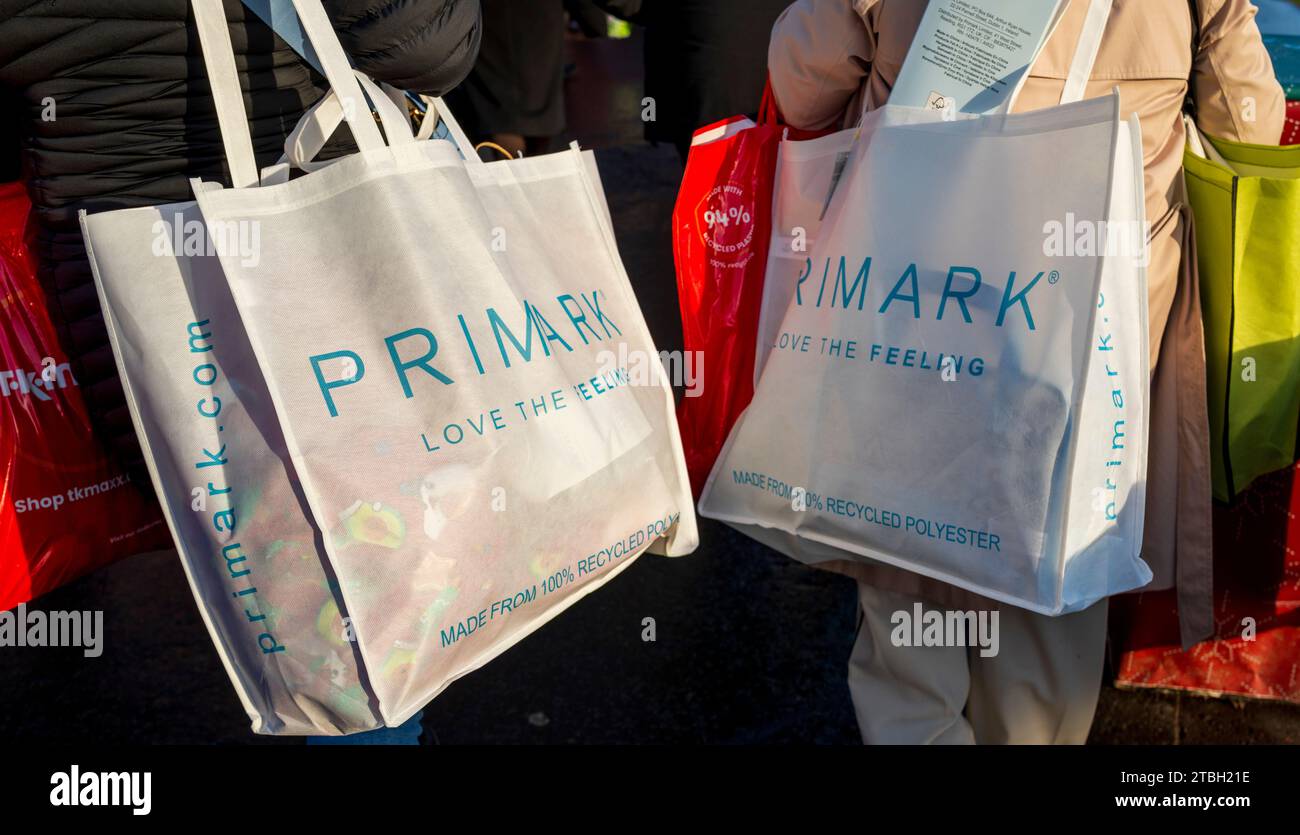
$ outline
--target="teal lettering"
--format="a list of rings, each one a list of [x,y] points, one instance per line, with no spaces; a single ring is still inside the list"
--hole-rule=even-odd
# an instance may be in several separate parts
[[[338,411],[330,390],[338,388],[360,381],[365,372],[365,366],[360,356],[354,352],[346,350],[342,350],[334,352],[313,356],[309,358],[319,387],[331,417],[338,417]],[[349,358],[353,360],[356,366],[356,372],[352,378],[343,380],[326,382],[321,369],[321,363],[326,360]]]
[[[433,333],[425,328],[415,327],[385,338],[385,344],[391,361],[396,372],[405,397],[409,399],[413,397],[413,392],[407,371],[412,368],[418,368],[445,385],[452,385],[452,379],[432,366],[429,362],[437,353],[437,342]],[[427,343],[427,350],[421,357],[408,361],[400,360],[397,349],[397,342],[418,336],[423,337]]]
[[[1019,304],[1022,308],[1029,330],[1034,330],[1035,326],[1030,308],[1027,301],[1027,294],[1043,276],[1042,270],[1022,289],[1017,293],[1012,295],[1013,286],[1015,281],[1016,274],[1013,270],[1009,276],[997,319],[995,324],[1000,327],[1004,324],[1005,315],[1012,305]]]
[[[942,320],[946,304],[949,298],[955,299],[959,306],[964,321],[968,324],[973,322],[966,304],[966,299],[974,295],[978,290],[981,284],[981,276],[978,270],[972,267],[953,266],[949,270],[938,310],[936,320]],[[952,288],[953,278],[957,273],[963,273],[973,277],[973,284],[969,289],[963,292],[954,292]]]
[[[920,319],[920,304],[917,271],[916,263],[911,263],[902,275],[883,303],[879,310],[881,314],[885,313],[890,304],[896,299],[906,301],[911,301],[913,305],[913,317]],[[911,296],[901,294],[900,291],[903,287],[904,283],[908,281],[910,276]]]

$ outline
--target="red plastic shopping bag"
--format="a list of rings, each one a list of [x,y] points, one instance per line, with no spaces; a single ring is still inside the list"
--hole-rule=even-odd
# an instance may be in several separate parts
[[[108,462],[92,438],[89,418],[72,368],[60,350],[25,240],[30,204],[21,183],[0,184],[0,610],[9,609],[110,562],[135,553],[169,547],[170,538],[148,484],[141,488]]]
[[[1177,597],[1173,590],[1119,596],[1111,602],[1111,638],[1116,657],[1116,681],[1122,687],[1182,690],[1207,695],[1229,694],[1300,703],[1300,465],[1265,475],[1250,485],[1233,504],[1213,507],[1215,636],[1186,650],[1181,649]]]
[[[703,371],[702,384],[682,398],[678,408],[678,420],[693,492],[698,496],[735,421],[752,399],[755,350],[771,230],[772,202],[777,151],[782,138],[807,139],[821,134],[782,127],[770,86],[765,90],[757,122],[739,115],[696,130],[673,214],[673,245],[685,349],[704,359],[694,366]]]

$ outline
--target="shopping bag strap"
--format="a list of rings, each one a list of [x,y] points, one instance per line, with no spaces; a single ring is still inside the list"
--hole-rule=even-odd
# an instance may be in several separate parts
[[[337,36],[319,0],[292,0],[304,33],[320,61],[323,73],[343,106],[343,114],[359,150],[365,152],[385,147],[384,141],[372,118],[359,84]]]
[[[272,185],[288,180],[291,170],[298,169],[307,172],[318,170],[338,160],[317,161],[316,157],[344,121],[343,105],[332,90],[305,112],[299,122],[285,139],[282,156],[277,162],[261,171],[260,180],[262,185]],[[404,105],[400,106],[363,73],[356,71],[357,78],[370,101],[383,126],[390,147],[412,144],[416,140]]]
[[[1060,104],[1066,104],[1082,100],[1095,63],[1113,4],[1111,0],[1091,0],[1061,95]]]
[[[1195,121],[1190,114],[1184,113],[1183,118],[1186,135],[1186,147],[1193,155],[1218,165],[1226,170],[1235,174],[1236,170],[1233,164],[1226,159],[1205,133],[1201,131]]]
[[[220,0],[192,0],[204,60],[212,85],[223,140],[235,187],[249,187],[257,184],[258,180],[247,116],[235,69],[233,48]],[[358,149],[367,152],[388,147],[370,113],[370,107],[319,0],[292,0],[302,29],[339,104],[343,120],[348,124]]]
[[[285,155],[288,161],[306,171],[316,170],[321,164],[312,162],[323,146],[343,122],[346,116],[342,102],[333,89],[308,111],[313,118],[301,120],[285,141]],[[400,107],[367,76],[356,70],[357,79],[379,117],[390,146],[409,144],[415,141],[409,117],[404,107]]]
[[[452,113],[442,97],[424,97],[429,107],[429,113],[434,115],[434,123],[441,122],[446,124],[449,134],[454,142],[459,148],[463,157],[472,165],[477,164],[485,164],[478,154],[476,148]]]
[[[452,113],[442,97],[422,95],[417,97],[426,110],[415,138],[421,140],[430,139],[438,124],[445,124],[450,141],[456,146],[467,163],[472,165],[485,164],[478,155],[474,145]],[[388,85],[380,85],[398,95],[406,95]]]
[[[206,70],[212,93],[233,185],[238,188],[257,185],[259,178],[248,122],[246,117],[228,24],[220,0],[193,0],[192,4]]]
[[[458,149],[468,163],[480,162],[468,137],[453,116],[442,98],[407,93],[382,82],[379,86],[397,106],[405,111],[408,102],[424,113],[416,137],[417,141],[431,139],[440,123],[446,126],[446,136]],[[290,0],[242,0],[243,4],[276,32],[301,58],[319,71],[322,65],[304,35]]]

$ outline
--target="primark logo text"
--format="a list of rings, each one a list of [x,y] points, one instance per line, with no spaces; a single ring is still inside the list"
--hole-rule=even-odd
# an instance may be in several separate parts
[[[876,267],[873,280],[873,257],[867,256],[858,264],[842,255],[823,259],[820,281],[816,279],[814,261],[808,257],[795,285],[796,306],[865,311],[869,294],[873,297],[869,308],[879,314],[910,315],[913,319],[932,318],[936,321],[955,321],[958,316],[968,326],[979,318],[1000,329],[1013,320],[1032,333],[1036,328],[1028,295],[1046,278],[1045,285],[1056,285],[1062,277],[1057,269],[1027,273],[1010,270],[1005,281],[986,282],[980,268],[954,265],[944,270],[926,270],[913,261],[901,269]],[[940,277],[942,281],[942,293],[938,292]],[[877,307],[877,297],[884,298]]]
[[[74,763],[68,772],[55,772],[50,779],[51,786],[50,799],[51,806],[122,806],[132,808],[132,815],[148,815],[151,810],[151,772],[83,772]]]

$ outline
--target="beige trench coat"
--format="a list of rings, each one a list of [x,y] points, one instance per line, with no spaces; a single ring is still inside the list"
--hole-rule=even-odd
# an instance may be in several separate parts
[[[1209,440],[1205,401],[1204,354],[1194,256],[1185,260],[1179,256],[1192,251],[1182,199],[1181,165],[1185,136],[1180,113],[1191,78],[1201,129],[1211,135],[1260,144],[1276,144],[1283,126],[1284,101],[1247,0],[1197,0],[1200,37],[1193,56],[1193,30],[1189,0],[1115,0],[1085,97],[1104,95],[1119,87],[1122,112],[1139,114],[1143,141],[1147,218],[1151,224],[1151,258],[1148,277],[1153,388],[1146,525],[1142,554],[1155,573],[1151,590],[1177,586],[1184,644],[1208,637],[1212,630]],[[808,129],[850,126],[862,111],[885,103],[927,5],[927,0],[797,0],[775,22],[769,50],[769,70],[776,99],[786,123]],[[1065,15],[1033,66],[1014,109],[1021,112],[1057,104],[1088,6],[1087,0],[1070,0]],[[821,565],[891,591],[911,594],[954,608],[984,608],[997,605],[947,584],[874,562],[840,561]]]

